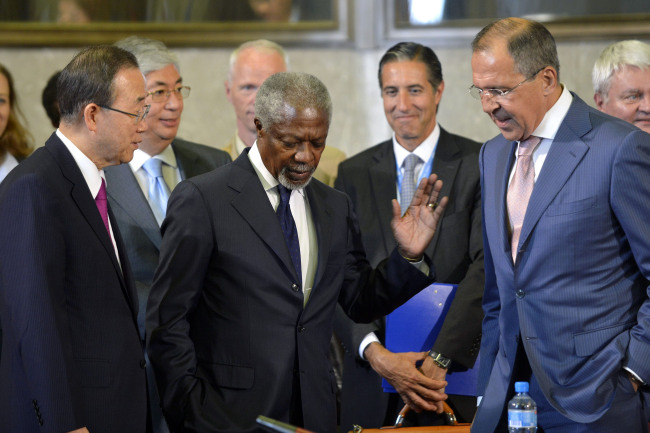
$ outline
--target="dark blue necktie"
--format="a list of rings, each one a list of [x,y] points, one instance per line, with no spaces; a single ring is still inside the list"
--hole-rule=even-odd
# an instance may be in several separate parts
[[[276,211],[285,239],[290,255],[300,282],[302,277],[301,270],[301,259],[299,241],[296,225],[292,215],[289,203],[291,191],[280,184],[277,187],[280,197],[280,203],[277,208]]]

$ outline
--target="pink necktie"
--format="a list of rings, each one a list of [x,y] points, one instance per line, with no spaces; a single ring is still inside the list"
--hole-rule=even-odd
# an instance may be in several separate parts
[[[540,137],[531,136],[527,139],[520,142],[519,146],[517,164],[514,174],[509,186],[507,194],[507,205],[510,222],[512,228],[511,247],[513,262],[516,262],[517,251],[520,235],[528,203],[534,186],[535,178],[535,174],[534,165],[532,161],[532,155],[534,150],[541,141]]]
[[[95,199],[96,205],[98,209],[110,238],[112,239],[110,231],[109,224],[107,208],[107,199],[105,183],[104,179],[102,178],[101,186],[99,190]]]

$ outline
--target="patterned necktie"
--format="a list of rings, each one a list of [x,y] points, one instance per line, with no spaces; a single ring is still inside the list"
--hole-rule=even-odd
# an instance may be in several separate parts
[[[149,179],[148,196],[149,194],[149,202],[155,217],[160,226],[165,217],[166,213],[167,204],[170,194],[170,190],[165,181],[162,175],[162,161],[157,158],[151,158],[143,164],[143,169],[147,172]]]
[[[280,183],[277,187],[280,197],[280,202],[276,210],[277,215],[281,226],[290,255],[300,282],[302,278],[301,267],[301,259],[299,242],[297,230],[295,222],[291,212],[289,201],[290,199],[291,191],[282,185]]]
[[[107,199],[105,182],[103,177],[101,181],[101,186],[95,198],[95,202],[105,226],[109,236],[112,240],[109,224]]]
[[[400,206],[403,215],[408,208],[413,198],[416,189],[415,174],[415,169],[417,165],[421,160],[416,154],[409,154],[403,162],[404,173],[402,180],[400,194]]]
[[[540,137],[531,136],[527,139],[520,142],[519,147],[516,169],[508,189],[507,196],[507,204],[510,223],[512,228],[511,247],[513,262],[516,262],[517,251],[521,230],[529,200],[534,186],[535,178],[535,172],[532,157],[533,151],[541,141]]]

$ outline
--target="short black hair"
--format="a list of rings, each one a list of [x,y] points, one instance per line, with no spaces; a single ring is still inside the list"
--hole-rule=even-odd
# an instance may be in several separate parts
[[[380,89],[383,87],[382,78],[382,72],[384,65],[391,62],[404,61],[417,61],[421,62],[426,66],[428,79],[434,89],[437,89],[440,84],[443,80],[441,63],[435,53],[431,48],[415,42],[401,42],[388,49],[388,50],[382,57],[379,64],[378,74]]]

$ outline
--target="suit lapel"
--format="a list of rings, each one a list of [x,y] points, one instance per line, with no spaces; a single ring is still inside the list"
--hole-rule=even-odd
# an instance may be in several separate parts
[[[155,246],[159,250],[161,242],[161,236],[160,229],[153,213],[128,163],[121,165],[109,168],[105,172],[107,180],[108,192],[109,198],[136,222]]]
[[[122,290],[130,306],[132,306],[131,297],[127,288],[124,277],[116,256],[114,248],[87,184],[81,172],[74,159],[65,146],[54,133],[46,143],[46,147],[51,153],[57,162],[64,177],[72,183],[71,196],[79,210],[97,236],[109,257],[117,274],[120,281]],[[119,230],[114,228],[114,235],[119,236]],[[115,222],[114,217],[110,222]]]
[[[532,193],[523,224],[519,242],[521,246],[530,235],[543,213],[567,181],[588,150],[588,147],[580,138],[592,128],[588,115],[585,104],[574,95],[574,100],[554,139]]]
[[[391,200],[396,198],[396,186],[397,182],[396,169],[396,162],[391,140],[383,143],[379,148],[373,157],[373,162],[368,171],[371,189],[370,193],[372,202],[370,205],[375,209],[375,214],[380,221],[381,232],[385,248],[384,255],[387,257],[395,246],[394,237],[390,228],[390,224],[392,217],[392,207]]]
[[[437,174],[439,179],[443,180],[443,186],[441,190],[440,197],[448,197],[453,201],[454,197],[450,195],[460,164],[460,160],[457,155],[461,152],[452,136],[441,128],[441,133],[435,151],[433,164],[431,173]],[[434,251],[439,238],[440,227],[442,223],[442,217],[439,222],[434,237],[427,248],[426,252],[429,257],[433,257]]]
[[[493,179],[486,179],[485,182],[493,182],[495,202],[491,205],[496,206],[497,220],[500,232],[499,235],[503,242],[502,247],[502,252],[506,257],[508,261],[512,264],[512,256],[510,243],[509,220],[506,197],[508,186],[510,172],[515,160],[515,154],[517,146],[517,142],[507,142],[503,141],[497,153],[494,162],[496,166],[495,169],[495,175]]]
[[[248,157],[247,150],[239,156],[233,163],[233,170],[232,177],[229,182],[229,187],[238,192],[232,201],[232,205],[253,230],[269,247],[278,257],[286,269],[296,281],[300,280],[297,275],[294,267],[276,214]]]
[[[138,328],[137,317],[139,309],[138,302],[137,290],[134,284],[131,284],[132,279],[122,277],[125,275],[129,276],[132,275],[130,265],[129,259],[126,254],[126,248],[119,230],[118,224],[114,224],[112,227],[115,240],[120,257],[122,282],[127,298],[130,303],[133,318],[136,329]],[[108,207],[108,213],[111,221],[117,221],[112,211],[109,202]]]
[[[199,169],[198,161],[199,159],[197,155],[192,152],[188,152],[183,140],[175,139],[171,145],[175,155],[181,177],[181,181],[196,176],[205,172]]]

